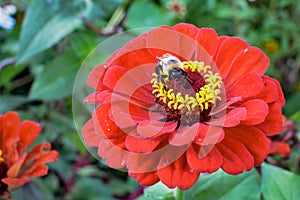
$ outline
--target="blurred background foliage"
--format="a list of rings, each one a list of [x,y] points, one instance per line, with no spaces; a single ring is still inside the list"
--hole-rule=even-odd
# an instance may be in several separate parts
[[[295,127],[300,124],[300,39],[300,3],[296,0],[227,0],[112,0],[108,1],[104,0],[0,0],[0,5],[4,8],[12,3],[16,8],[16,12],[2,12],[16,23],[10,28],[0,28],[0,113],[4,113],[10,110],[17,110],[23,119],[30,119],[40,122],[44,130],[38,141],[48,141],[53,144],[53,148],[59,151],[61,156],[58,162],[50,165],[49,175],[43,178],[35,179],[13,193],[14,199],[133,199],[144,192],[144,196],[140,196],[139,199],[173,199],[172,190],[166,188],[160,184],[144,189],[124,173],[109,168],[94,158],[87,152],[80,139],[74,125],[72,113],[72,91],[76,74],[81,64],[91,51],[102,41],[117,33],[135,28],[154,27],[161,25],[173,25],[180,22],[186,22],[194,24],[199,27],[214,27],[220,35],[233,35],[241,37],[249,43],[262,49],[271,58],[271,65],[267,74],[278,79],[282,85],[287,102],[283,113],[290,119],[295,120]],[[265,163],[259,171],[255,170],[237,177],[230,176],[221,172],[200,178],[201,181],[185,194],[188,199],[210,199],[215,197],[227,199],[240,199],[246,194],[248,199],[279,199],[292,199],[300,195],[297,187],[298,193],[294,193],[294,186],[300,186],[299,172],[300,152],[294,141],[292,155],[288,158],[273,158],[275,164],[292,172],[288,172]],[[210,196],[213,192],[214,197]]]

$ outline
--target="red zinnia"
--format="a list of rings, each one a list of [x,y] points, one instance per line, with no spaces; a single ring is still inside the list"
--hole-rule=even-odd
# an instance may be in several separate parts
[[[99,104],[94,111],[92,118],[84,126],[82,132],[86,145],[98,147],[98,155],[106,160],[107,164],[115,168],[127,168],[130,175],[143,185],[151,185],[161,181],[171,188],[188,189],[195,183],[201,173],[211,173],[221,168],[229,174],[239,174],[261,164],[269,152],[270,144],[268,137],[279,133],[282,128],[282,119],[281,108],[285,102],[279,83],[274,79],[264,75],[269,65],[269,58],[259,49],[249,45],[238,37],[218,36],[214,29],[208,28],[198,28],[189,24],[179,24],[173,27],[163,26],[141,35],[126,44],[112,55],[105,63],[95,67],[88,77],[88,85],[98,90],[86,98],[85,103]],[[180,63],[181,69],[174,73],[183,73],[181,78],[173,78],[161,70],[155,70],[159,57],[161,61],[160,65]],[[163,60],[172,55],[173,60]]]
[[[15,189],[30,181],[30,178],[42,176],[48,174],[48,168],[44,163],[56,161],[59,155],[57,151],[50,151],[51,146],[50,143],[45,142],[37,145],[27,152],[27,149],[39,135],[41,128],[38,123],[27,120],[20,122],[20,118],[16,112],[9,112],[3,115],[0,115],[0,179],[1,177],[0,186],[2,192],[9,190],[10,191]]]

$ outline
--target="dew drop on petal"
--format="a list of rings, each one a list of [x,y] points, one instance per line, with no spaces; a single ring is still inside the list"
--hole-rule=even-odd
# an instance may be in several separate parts
[[[124,167],[126,162],[124,161],[126,160],[122,160],[121,165],[122,166]]]

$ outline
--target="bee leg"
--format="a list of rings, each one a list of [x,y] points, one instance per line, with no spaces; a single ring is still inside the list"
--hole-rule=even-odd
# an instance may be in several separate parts
[[[155,72],[157,75],[157,81],[158,83],[162,83],[163,82],[163,78],[161,74],[162,70],[162,66],[158,64],[155,68]]]
[[[155,73],[158,75],[160,75],[162,70],[162,66],[158,64],[155,68]]]
[[[184,74],[182,86],[186,89],[190,89],[191,87],[191,82],[190,84],[191,81],[189,77],[188,76],[187,72],[184,73]]]

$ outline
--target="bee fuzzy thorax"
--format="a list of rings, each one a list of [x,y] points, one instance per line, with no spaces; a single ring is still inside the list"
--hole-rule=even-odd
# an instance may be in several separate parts
[[[158,59],[159,61],[158,65],[160,65],[164,74],[169,75],[170,71],[176,69],[182,69],[182,62],[176,57],[170,54],[164,54],[163,57],[159,57]]]

